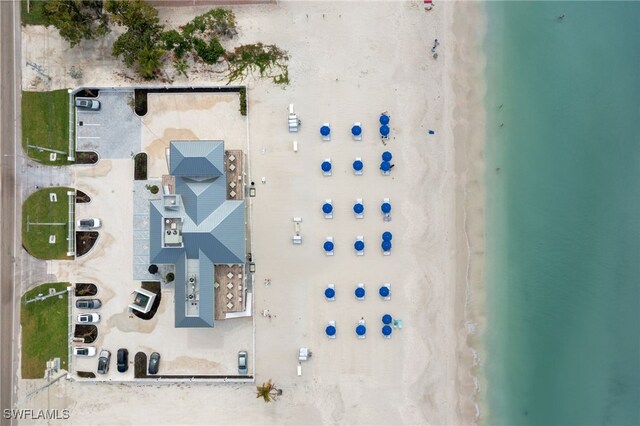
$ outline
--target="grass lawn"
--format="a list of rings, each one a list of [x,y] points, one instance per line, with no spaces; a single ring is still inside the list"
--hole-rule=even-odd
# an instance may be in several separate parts
[[[67,160],[69,149],[69,96],[66,89],[48,92],[22,92],[22,114],[23,148],[29,157],[41,163],[51,165],[66,165],[74,163]],[[66,154],[58,154],[55,161],[50,161],[50,152],[26,146],[36,146],[63,152]]]
[[[22,297],[21,316],[22,340],[21,373],[23,379],[31,379],[42,378],[46,369],[46,361],[59,356],[62,368],[67,369],[68,353],[68,292],[63,293],[62,298],[57,296],[25,304],[25,300],[32,300],[39,294],[47,295],[50,287],[54,287],[58,291],[65,290],[69,283],[46,283],[29,291]]]
[[[22,230],[24,248],[33,256],[40,259],[73,259],[66,255],[68,248],[68,200],[67,191],[75,191],[71,188],[63,187],[40,189],[27,198],[23,205]],[[34,223],[65,223],[62,225],[34,225]],[[57,202],[50,202],[50,193],[56,193]],[[55,235],[56,239],[54,244],[49,243],[49,235]]]
[[[47,25],[46,20],[42,13],[42,7],[44,2],[41,0],[22,0],[21,16],[22,24],[25,25]]]

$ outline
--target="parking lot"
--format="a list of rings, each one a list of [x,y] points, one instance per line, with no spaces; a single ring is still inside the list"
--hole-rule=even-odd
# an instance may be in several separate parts
[[[229,101],[231,94],[192,95],[201,100],[189,107],[186,94],[176,94],[178,102],[168,94],[153,95],[164,102],[154,103],[151,95],[149,112],[145,117],[144,139],[141,122],[128,104],[131,90],[101,92],[97,99],[102,103],[99,111],[78,111],[77,151],[92,150],[99,153],[100,159],[96,165],[75,165],[76,187],[91,196],[91,203],[77,204],[76,217],[98,217],[102,222],[96,244],[90,252],[73,262],[55,263],[51,269],[61,281],[95,283],[99,289],[95,298],[101,299],[102,307],[94,311],[100,315],[97,341],[83,346],[95,346],[97,354],[91,357],[72,356],[71,371],[97,372],[99,350],[106,349],[111,352],[110,371],[104,375],[97,375],[98,380],[130,380],[134,378],[133,363],[136,352],[161,353],[159,374],[189,376],[205,375],[234,376],[238,374],[238,351],[249,351],[248,375],[253,375],[253,317],[217,321],[214,328],[176,328],[174,324],[174,283],[161,283],[161,303],[153,320],[142,320],[131,313],[128,306],[134,300],[133,292],[141,286],[134,273],[134,215],[135,191],[146,191],[143,181],[133,182],[133,161],[130,155],[155,142],[156,156],[149,155],[149,169],[157,171],[157,177],[168,173],[163,144],[183,136],[165,129],[194,129],[195,139],[219,139],[232,138],[235,146],[246,144],[246,118],[239,115],[237,100]],[[120,374],[116,367],[116,355],[119,347],[129,350],[129,370]],[[76,309],[73,297],[72,322],[77,323],[77,314],[91,311]],[[214,122],[226,123],[223,127],[203,124],[204,115]],[[166,117],[179,116],[180,127]],[[161,142],[154,134],[171,135]],[[161,273],[154,277],[160,281]]]
[[[101,159],[129,159],[134,154],[140,151],[141,141],[141,122],[139,117],[134,113],[132,108],[133,90],[109,90],[101,90],[99,96],[95,99],[100,102],[100,109],[96,111],[76,109],[76,129],[77,151],[94,151],[98,153]]]

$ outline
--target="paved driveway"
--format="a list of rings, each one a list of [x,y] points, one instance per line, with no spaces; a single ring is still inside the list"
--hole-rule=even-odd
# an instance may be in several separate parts
[[[101,159],[124,159],[130,157],[141,150],[141,122],[139,118],[133,111],[130,105],[134,92],[123,90],[117,91],[101,90],[97,100],[101,101],[101,109],[97,111],[77,110],[76,119],[76,151],[97,151]]]

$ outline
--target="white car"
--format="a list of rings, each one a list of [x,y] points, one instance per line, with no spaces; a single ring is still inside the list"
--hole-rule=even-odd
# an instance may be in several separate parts
[[[100,219],[94,218],[89,218],[87,219],[81,219],[77,221],[77,224],[78,228],[84,228],[95,229],[100,227],[101,223]]]
[[[88,357],[95,356],[96,354],[96,348],[93,346],[76,346],[78,347],[74,347],[74,355],[81,357]]]
[[[85,324],[98,323],[100,320],[100,315],[96,313],[82,313],[77,316],[77,322],[81,324]]]

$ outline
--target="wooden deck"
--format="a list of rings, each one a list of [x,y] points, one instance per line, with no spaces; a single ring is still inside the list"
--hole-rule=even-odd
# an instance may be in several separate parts
[[[224,159],[227,183],[227,200],[240,200],[244,199],[243,158],[243,154],[242,150],[226,150]]]
[[[243,265],[215,265],[214,285],[215,289],[215,320],[221,320],[225,319],[225,314],[233,312],[241,312],[245,310],[246,296],[246,280]]]

